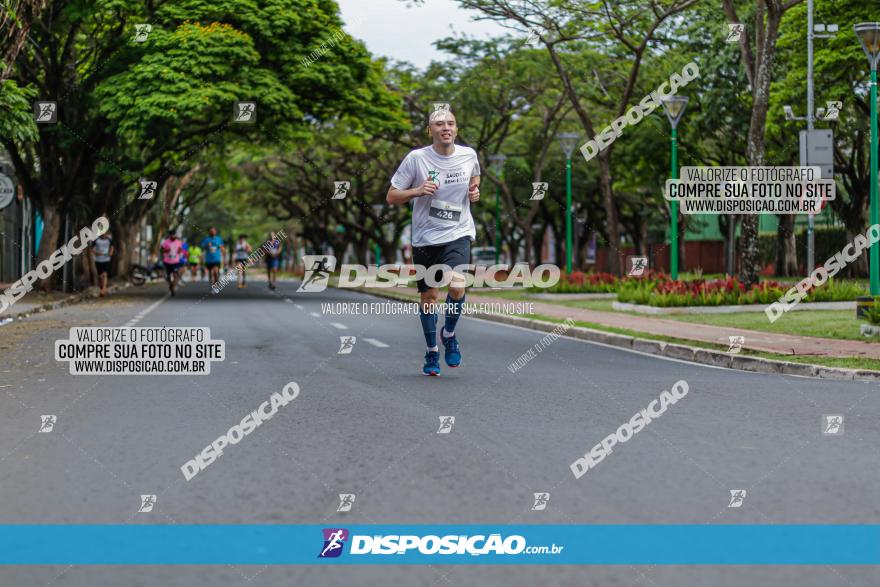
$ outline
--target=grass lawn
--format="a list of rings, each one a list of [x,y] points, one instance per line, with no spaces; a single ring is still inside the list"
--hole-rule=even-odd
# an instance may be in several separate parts
[[[760,352],[743,349],[740,354],[774,360],[841,368],[874,370],[880,372],[880,360],[851,357],[842,358],[806,356],[778,355],[774,353]],[[575,325],[602,331],[631,336],[646,339],[716,350],[724,352],[728,350],[727,345],[719,345],[703,342],[664,336],[613,327],[587,322],[576,321]],[[561,323],[565,320],[536,314],[530,317],[551,322]]]
[[[763,311],[732,314],[701,314],[697,315],[677,314],[648,316],[652,318],[669,319],[725,327],[730,327],[794,335],[857,340],[867,340],[859,334],[859,327],[862,321],[855,318],[855,309],[851,310],[812,310],[789,312],[785,314],[774,323],[770,323]],[[599,311],[614,312],[611,299],[587,300],[540,300],[531,298],[522,291],[489,290],[482,293],[496,297],[526,301],[545,302],[557,305]],[[642,315],[630,312],[620,312],[632,315]]]
[[[806,336],[859,340],[866,340],[859,332],[860,325],[863,321],[856,319],[854,310],[811,310],[788,312],[771,324],[764,312],[756,312],[732,314],[672,315],[657,316],[664,318],[724,327],[732,327],[777,333]]]
[[[842,358],[782,355],[773,353],[751,351],[744,349],[741,354],[769,359],[839,368],[864,369],[880,371],[880,360],[851,357]],[[699,348],[727,351],[727,345],[720,345],[686,339],[675,338],[618,328],[590,322],[576,321],[575,325],[597,330],[653,340],[686,345]],[[854,318],[854,311],[817,311],[789,312],[773,325],[781,329],[787,319],[793,317],[809,322],[811,316],[814,321],[816,314],[833,314],[840,315],[838,321],[843,322],[847,320],[854,324],[858,333],[858,321]],[[568,301],[563,304],[594,309],[606,307],[610,310],[611,300]],[[708,324],[704,319],[708,317],[721,319],[728,318],[740,318],[752,314],[738,314],[740,315],[688,316],[678,316]],[[520,300],[530,299],[521,292],[505,291],[501,297]],[[532,318],[561,324],[565,320],[533,313]],[[416,296],[400,292],[393,297],[406,301],[417,301]],[[762,311],[753,316],[763,318],[765,324],[770,325]],[[498,290],[490,292],[494,297]]]

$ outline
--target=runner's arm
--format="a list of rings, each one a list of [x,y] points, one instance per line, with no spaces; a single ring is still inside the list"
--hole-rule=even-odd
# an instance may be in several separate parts
[[[405,205],[415,198],[427,195],[433,195],[439,186],[432,181],[426,180],[420,185],[413,187],[406,188],[405,186],[413,186],[417,181],[416,168],[414,159],[411,152],[403,161],[391,179],[391,186],[386,196],[386,203],[393,205]]]
[[[480,175],[475,175],[470,178],[468,193],[469,201],[472,203],[479,201],[480,197],[479,189],[480,181]]]
[[[420,186],[406,190],[397,188],[392,185],[387,194],[386,198],[386,202],[392,205],[401,205],[409,203],[412,199],[426,195],[433,195],[437,188],[436,184],[430,181],[426,181]]]

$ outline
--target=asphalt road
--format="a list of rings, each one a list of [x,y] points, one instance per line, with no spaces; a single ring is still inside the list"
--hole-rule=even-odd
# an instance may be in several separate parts
[[[455,523],[720,523],[880,523],[877,463],[880,402],[877,385],[756,374],[677,362],[566,338],[556,340],[514,374],[506,368],[546,334],[464,317],[457,328],[465,361],[436,379],[420,375],[424,341],[415,315],[332,315],[322,312],[322,303],[383,301],[349,291],[297,294],[295,282],[284,282],[274,294],[258,282],[241,291],[231,285],[214,297],[205,283],[191,284],[166,300],[161,285],[130,289],[106,299],[68,307],[0,328],[0,523],[288,523],[292,524]],[[450,567],[51,567],[0,567],[0,586],[27,586],[512,585],[876,585],[880,580],[876,567]],[[213,338],[225,340],[227,359],[213,364],[209,376],[72,376],[54,357],[54,344],[72,326],[123,326],[139,316],[138,326],[208,326]],[[179,467],[292,380],[301,387],[299,397],[188,482]],[[568,466],[680,379],[688,382],[689,394],[578,480]],[[822,414],[844,414],[843,435],[822,435]],[[551,493],[546,510],[531,511],[534,491]],[[158,495],[153,512],[138,513],[141,493]],[[58,416],[52,433],[37,433],[42,413]],[[357,495],[351,512],[337,512],[340,492]],[[741,508],[729,508],[730,489],[748,490]],[[341,335],[358,337],[351,354],[338,354]],[[456,417],[451,434],[436,434],[444,416]]]

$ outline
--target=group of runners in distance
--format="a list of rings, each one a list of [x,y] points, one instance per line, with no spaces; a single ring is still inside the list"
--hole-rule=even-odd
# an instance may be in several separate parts
[[[160,244],[162,260],[171,294],[173,297],[177,286],[188,265],[192,280],[204,279],[206,271],[210,284],[217,284],[220,278],[220,273],[227,249],[223,240],[217,233],[216,228],[211,227],[208,234],[199,245],[189,246],[185,239],[179,239],[174,230],[169,230],[165,238]],[[280,239],[274,234],[270,233],[266,242],[263,246],[265,251],[264,260],[266,267],[269,289],[276,289],[277,272],[280,266],[282,248]],[[246,287],[246,273],[253,248],[248,242],[246,234],[241,234],[234,245],[232,268],[238,273],[238,285],[240,289]]]
[[[178,237],[175,230],[169,230],[159,244],[161,265],[164,269],[170,292],[174,296],[179,283],[189,271],[189,281],[204,280],[207,274],[208,281],[213,285],[219,281],[227,250],[223,240],[217,233],[216,228],[211,227],[208,235],[199,244],[192,244]],[[94,257],[101,297],[105,297],[112,257],[115,253],[111,235],[105,232],[97,238],[92,245],[92,253]],[[265,253],[264,258],[268,280],[268,287],[272,290],[276,289],[277,274],[280,267],[282,248],[281,242],[274,233],[270,233],[267,241],[262,245]],[[233,262],[229,264],[238,274],[238,288],[246,287],[245,274],[250,265],[248,260],[254,250],[247,240],[247,235],[241,234],[233,250]]]

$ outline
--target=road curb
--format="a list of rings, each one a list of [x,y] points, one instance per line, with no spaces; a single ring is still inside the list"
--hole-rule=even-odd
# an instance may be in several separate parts
[[[11,318],[14,320],[22,320],[38,313],[43,313],[69,305],[79,303],[88,299],[98,299],[100,298],[91,291],[94,286],[90,286],[87,290],[53,302],[48,302],[23,312],[7,315],[0,315],[0,319],[7,318]],[[107,291],[108,294],[126,289],[132,285],[130,282],[126,281],[118,284],[108,286]]]
[[[761,358],[746,355],[732,354],[715,350],[623,335],[573,325],[564,334],[571,337],[670,358],[701,364],[760,373],[792,375],[819,379],[880,382],[880,371],[839,368]],[[549,332],[559,327],[560,323],[500,314],[467,314],[471,317],[545,332]],[[357,289],[362,293],[405,302],[415,302],[411,299],[376,290]]]
[[[837,380],[880,381],[880,372],[876,371],[838,368],[776,360],[737,354],[731,354],[720,351],[616,334],[573,325],[564,335],[584,340],[601,343],[655,355],[719,367],[762,373],[793,375],[823,379]],[[545,332],[549,332],[558,327],[558,323],[498,314],[475,314],[470,316],[481,319],[524,327]]]

